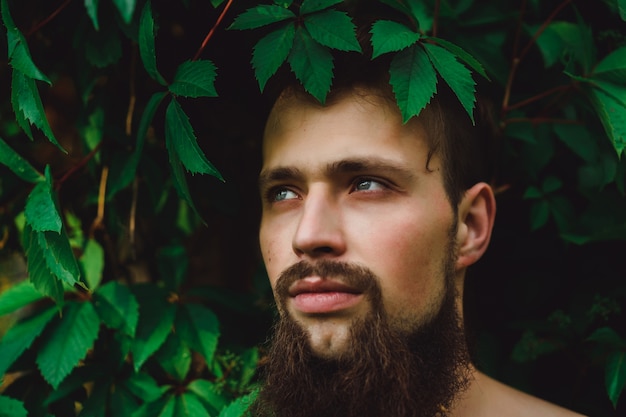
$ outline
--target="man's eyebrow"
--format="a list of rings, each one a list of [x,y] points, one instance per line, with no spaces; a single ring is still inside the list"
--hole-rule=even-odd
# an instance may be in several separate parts
[[[260,190],[263,190],[269,186],[269,184],[276,182],[280,182],[290,180],[295,180],[302,179],[304,176],[301,170],[295,167],[278,167],[267,170],[263,170],[259,175],[258,184]]]
[[[409,180],[414,177],[414,173],[408,168],[401,165],[394,161],[383,158],[373,157],[368,157],[364,158],[349,158],[327,164],[325,175],[331,176],[335,174],[364,173],[369,173],[374,174],[379,173],[383,173],[401,177],[404,179]]]

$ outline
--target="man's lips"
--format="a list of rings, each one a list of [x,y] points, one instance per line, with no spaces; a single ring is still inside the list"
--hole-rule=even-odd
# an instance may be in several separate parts
[[[339,281],[328,279],[324,279],[317,277],[308,277],[297,281],[290,287],[288,293],[293,302],[295,309],[300,312],[310,314],[323,314],[336,312],[347,309],[357,304],[361,301],[363,295],[361,291]]]

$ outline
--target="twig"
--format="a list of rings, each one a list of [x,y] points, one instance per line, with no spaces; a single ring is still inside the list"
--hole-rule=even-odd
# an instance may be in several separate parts
[[[573,87],[570,85],[560,85],[531,97],[509,106],[503,110],[507,112],[520,108],[526,105],[545,97],[558,92],[563,92]]]
[[[102,145],[102,141],[101,140],[89,154],[88,154],[80,161],[66,172],[56,183],[55,188],[58,190],[63,183],[67,180],[75,173],[90,161],[100,149]]]
[[[90,235],[92,238],[95,231],[101,228],[103,222],[106,198],[106,187],[109,170],[109,166],[103,166],[102,171],[99,188],[98,202],[97,215],[92,224],[90,231]]]
[[[528,53],[530,49],[539,37],[545,30],[548,26],[555,18],[562,9],[569,4],[573,0],[564,0],[560,5],[556,7],[549,17],[545,20],[538,30],[534,33],[533,37],[527,44],[518,57],[521,60]]]
[[[72,0],[67,0],[62,4],[51,14],[45,19],[40,22],[35,26],[27,33],[26,37],[30,37],[33,34],[38,31],[52,20],[64,9],[70,4]]]
[[[437,37],[438,27],[438,22],[440,10],[440,6],[441,0],[436,0],[434,9],[433,18],[432,35],[433,37]]]
[[[132,124],[133,116],[135,108],[136,100],[136,91],[135,80],[136,66],[137,56],[136,49],[134,46],[131,55],[130,69],[129,84],[129,89],[130,93],[129,102],[126,119],[126,135],[130,137],[132,133]]]
[[[199,60],[198,59],[216,30],[230,8],[234,0],[228,0],[228,1],[222,12],[216,21],[214,25],[208,33],[194,57],[193,61]]]

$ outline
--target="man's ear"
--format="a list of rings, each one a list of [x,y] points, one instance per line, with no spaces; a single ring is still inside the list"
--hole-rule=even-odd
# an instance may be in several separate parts
[[[494,194],[492,188],[487,184],[482,182],[476,184],[466,191],[458,207],[459,221],[457,232],[457,243],[458,247],[456,269],[466,268],[476,262],[483,255],[489,244],[495,218],[496,206]]]

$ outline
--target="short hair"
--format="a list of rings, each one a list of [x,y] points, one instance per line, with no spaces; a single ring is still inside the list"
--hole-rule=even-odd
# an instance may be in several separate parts
[[[426,164],[427,169],[433,155],[437,155],[442,163],[442,172],[445,191],[453,209],[457,208],[466,190],[480,182],[492,182],[494,178],[498,135],[491,107],[487,100],[477,95],[477,101],[474,113],[474,124],[454,93],[438,75],[437,84],[437,93],[417,117],[424,128],[429,152]],[[392,56],[388,54],[373,59],[369,33],[372,22],[382,17],[378,12],[373,19],[370,15],[354,16],[357,27],[357,37],[364,53],[333,51],[334,66],[333,81],[324,105],[329,106],[349,92],[365,91],[376,94],[390,101],[390,105],[397,106],[395,96],[389,83],[389,68]],[[277,75],[267,84],[266,93],[273,104],[283,94],[296,95],[297,99],[322,105],[306,91],[284,65]]]

